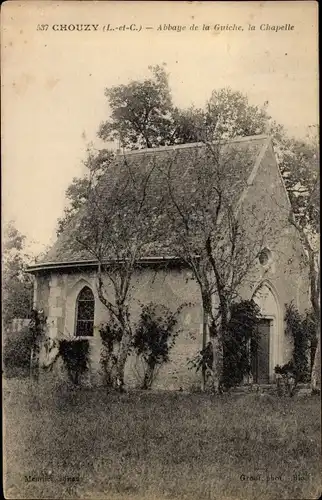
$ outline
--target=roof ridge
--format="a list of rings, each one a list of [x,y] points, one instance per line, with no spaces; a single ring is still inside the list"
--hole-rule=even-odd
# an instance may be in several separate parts
[[[122,151],[118,150],[116,154],[119,156],[125,155],[128,156],[137,155],[141,154],[148,153],[152,154],[156,152],[167,151],[173,151],[179,149],[189,148],[196,147],[200,147],[206,143],[203,142],[196,142],[192,143],[189,143],[161,146],[154,148],[147,148],[135,150],[126,150]],[[270,137],[268,134],[259,134],[257,135],[247,136],[232,138],[234,139],[227,140],[227,143],[231,143],[248,142],[256,140],[260,140],[267,139]]]

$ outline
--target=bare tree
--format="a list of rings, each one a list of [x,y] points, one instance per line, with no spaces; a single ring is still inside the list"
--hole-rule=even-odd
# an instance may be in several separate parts
[[[282,166],[285,171],[286,182],[292,206],[292,211],[289,216],[289,221],[296,229],[303,245],[310,284],[310,299],[315,320],[317,344],[311,375],[311,385],[312,391],[319,389],[321,379],[320,368],[321,357],[320,320],[321,315],[320,304],[320,257],[319,246],[320,224],[320,190],[319,163],[320,155],[319,150],[318,127],[314,126],[306,142],[298,142],[288,144],[287,155],[284,151]],[[299,161],[294,161],[295,156]]]
[[[190,149],[186,177],[190,189],[185,189],[185,179],[177,175],[177,160],[175,156],[169,160],[165,174],[170,203],[167,210],[173,251],[189,266],[200,289],[203,311],[203,349],[209,337],[212,346],[213,358],[213,370],[211,381],[215,392],[221,392],[221,382],[223,367],[223,339],[228,329],[231,313],[231,305],[239,296],[241,288],[247,286],[251,288],[257,279],[253,271],[259,255],[268,240],[271,247],[277,240],[279,235],[273,233],[271,228],[278,227],[275,220],[276,210],[269,211],[259,216],[257,205],[238,203],[247,181],[245,175],[252,163],[251,151],[234,149],[221,140],[205,143],[199,148]],[[203,379],[204,385],[206,376],[204,368]]]
[[[321,377],[320,371],[321,353],[321,345],[320,322],[321,313],[320,306],[320,269],[319,246],[316,235],[307,232],[307,228],[302,226],[296,219],[293,212],[290,215],[289,219],[291,223],[297,230],[303,244],[305,252],[305,258],[308,269],[310,288],[310,299],[315,319],[317,343],[314,358],[311,375],[311,388],[313,392],[321,389],[319,388]],[[315,193],[311,193],[313,198]]]
[[[153,156],[147,163],[146,168],[134,168],[125,156],[121,155],[115,158],[111,154],[107,162],[105,153],[105,162],[103,172],[97,158],[92,157],[86,204],[75,228],[75,237],[77,245],[84,249],[97,260],[96,286],[99,299],[119,326],[122,333],[116,358],[116,376],[113,384],[115,388],[122,389],[124,385],[124,370],[133,334],[130,316],[129,301],[132,276],[143,254],[145,246],[153,240],[153,209],[149,192],[149,186],[155,166]],[[111,286],[112,293],[107,291],[105,277]]]

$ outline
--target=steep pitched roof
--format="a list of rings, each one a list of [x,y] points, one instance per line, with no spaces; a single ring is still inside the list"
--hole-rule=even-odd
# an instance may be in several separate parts
[[[176,146],[172,146],[127,152],[118,156],[115,163],[109,171],[105,180],[107,193],[109,181],[113,175],[113,169],[117,170],[124,158],[132,168],[147,170],[151,167],[151,162],[157,163],[158,167],[153,172],[153,196],[156,204],[160,194],[165,188],[162,172],[168,168],[170,161],[172,166],[171,171],[173,176],[172,180],[177,187],[189,195],[194,189],[194,183],[198,181],[198,175],[194,175],[196,168],[200,168],[206,153],[205,144],[196,143]],[[227,194],[237,203],[248,184],[252,182],[269,142],[269,137],[262,135],[233,140],[222,145],[220,150],[229,160],[225,166],[225,187]],[[81,246],[75,245],[75,232],[77,232],[78,219],[77,215],[61,235],[42,261],[35,266],[31,266],[30,270],[43,267],[59,267],[65,264],[93,262],[93,256]],[[166,235],[158,241],[148,246],[145,253],[146,258],[171,258],[171,251],[167,248]]]

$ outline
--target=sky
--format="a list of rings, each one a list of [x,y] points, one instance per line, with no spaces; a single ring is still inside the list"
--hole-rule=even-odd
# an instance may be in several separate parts
[[[17,228],[25,235],[32,251],[38,253],[54,242],[57,220],[63,213],[66,189],[74,177],[83,175],[87,144],[93,140],[97,147],[105,147],[96,135],[100,123],[109,117],[108,103],[104,93],[105,88],[149,76],[148,66],[165,63],[175,104],[181,107],[203,106],[213,90],[228,86],[247,94],[251,103],[260,105],[269,100],[269,112],[275,120],[283,124],[291,135],[304,137],[308,126],[318,123],[317,3],[313,2],[148,2],[22,2],[10,1],[2,9],[1,45],[2,67],[1,97],[2,101],[2,221],[14,220]],[[106,31],[106,26],[116,27],[134,24],[141,31],[122,30]],[[82,24],[84,31],[60,31],[60,26]],[[216,24],[243,27],[241,31],[213,29]],[[267,25],[294,27],[278,31],[267,29]],[[165,25],[186,26],[186,30],[163,29]],[[49,26],[44,30],[39,30],[39,25]],[[210,25],[210,30],[203,30],[203,25]],[[190,30],[192,23],[199,30]],[[250,23],[256,30],[249,30]]]

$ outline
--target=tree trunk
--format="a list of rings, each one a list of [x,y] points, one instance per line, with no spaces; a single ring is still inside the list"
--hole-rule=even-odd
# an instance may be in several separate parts
[[[114,388],[115,385],[116,387],[116,381],[115,383],[116,377],[116,365],[117,359],[113,351],[111,352],[104,352],[104,356],[102,364],[103,365],[105,386],[108,388]]]
[[[145,372],[143,383],[141,388],[145,390],[147,390],[151,388],[153,382],[155,369],[156,367],[156,363],[152,362],[154,363],[147,364],[146,370],[146,374]]]
[[[224,346],[224,339],[227,332],[231,314],[230,310],[230,306],[223,293],[219,294],[220,309],[220,313],[217,324],[210,325],[210,335],[213,348],[213,360],[214,372],[213,376],[214,386],[214,391],[217,393],[222,393],[223,376]]]
[[[211,378],[211,382],[212,388],[215,394],[220,394],[222,391],[223,362],[223,350],[222,333],[223,331],[222,318],[220,317],[217,324],[212,320],[211,324],[209,324],[209,331],[210,341],[212,346],[213,362]]]
[[[32,380],[37,381],[38,381],[39,377],[39,363],[40,365],[39,358],[39,349],[37,345],[34,345],[31,350],[30,365],[30,376]]]
[[[315,353],[312,371],[311,376],[311,388],[312,392],[320,391],[321,389],[321,337],[319,325],[317,325],[317,345]]]
[[[205,306],[203,306],[203,321],[202,342],[202,349],[204,353],[206,348],[207,343],[208,331],[208,314],[206,310],[205,311]],[[207,372],[205,363],[203,363],[202,366],[202,391],[205,391],[206,387],[207,375],[206,371]]]
[[[311,298],[312,307],[315,315],[316,329],[317,341],[317,345],[314,357],[313,365],[311,375],[311,388],[312,392],[319,391],[321,390],[321,347],[320,316],[321,318],[320,309],[320,266],[316,270],[313,258],[310,267]]]
[[[221,391],[223,368],[223,345],[221,335],[222,330],[223,332],[222,318],[219,318],[218,325],[214,323],[212,313],[212,295],[203,294],[202,300],[203,304],[203,349],[205,349],[207,345],[208,335],[212,349],[212,356],[213,360],[211,370],[204,362],[202,375],[203,389],[210,387],[213,392],[217,394],[222,392]]]
[[[221,386],[223,367],[223,360],[222,343],[218,335],[212,335],[210,338],[211,346],[212,344],[213,361],[211,380],[212,389],[216,395],[222,392]]]
[[[290,221],[298,231],[308,255],[309,276],[310,290],[310,298],[315,317],[317,332],[317,341],[318,341],[313,363],[313,366],[311,374],[311,387],[312,391],[321,390],[321,365],[320,342],[320,329],[319,327],[321,314],[320,313],[320,270],[319,255],[317,255],[310,243],[309,239],[305,231],[295,220],[294,216],[290,214]]]
[[[116,368],[116,385],[115,389],[116,389],[122,392],[124,389],[124,374],[126,361],[129,353],[131,338],[131,334],[126,328],[123,333],[122,339],[120,343],[117,359]]]

